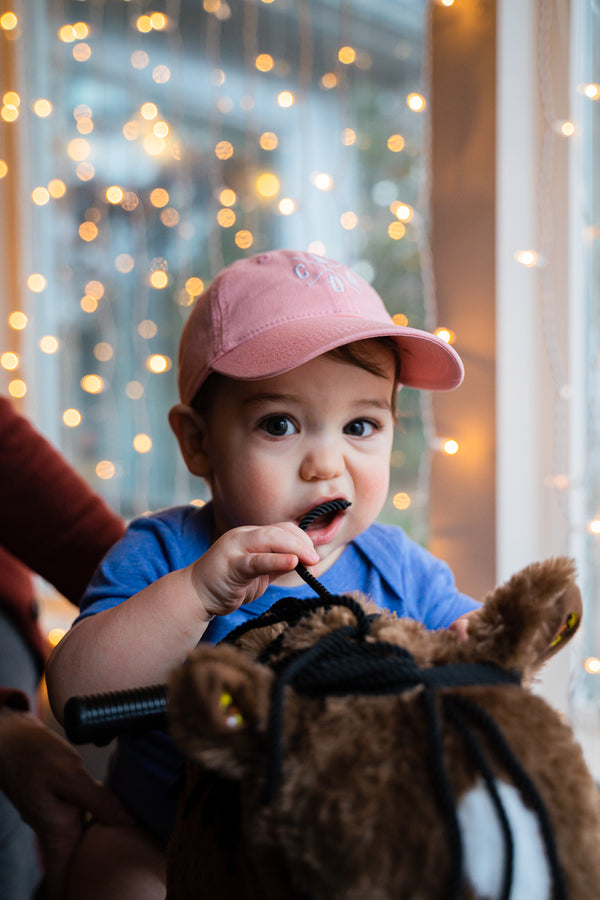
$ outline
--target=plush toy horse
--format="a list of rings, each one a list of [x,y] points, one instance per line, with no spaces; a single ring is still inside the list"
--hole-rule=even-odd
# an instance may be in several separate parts
[[[593,900],[600,897],[600,809],[596,789],[568,724],[540,697],[528,690],[533,674],[576,630],[582,612],[571,561],[561,558],[528,567],[490,595],[470,623],[468,640],[462,642],[450,631],[430,632],[412,620],[400,619],[358,598],[325,596],[309,601],[284,600],[216,647],[200,646],[173,675],[169,687],[170,730],[189,760],[187,782],[169,851],[167,900],[401,900]]]

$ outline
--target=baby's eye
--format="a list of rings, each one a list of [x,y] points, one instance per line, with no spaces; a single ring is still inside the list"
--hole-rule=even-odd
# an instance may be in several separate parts
[[[357,437],[364,437],[369,436],[378,430],[378,426],[370,420],[364,419],[355,419],[347,424],[342,431],[346,434]]]
[[[287,415],[278,414],[271,415],[262,420],[259,427],[265,431],[270,435],[276,437],[288,436],[297,433],[298,429],[291,419]]]

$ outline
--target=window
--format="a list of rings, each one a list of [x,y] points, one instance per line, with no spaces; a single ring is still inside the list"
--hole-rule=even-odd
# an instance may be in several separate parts
[[[348,263],[377,288],[391,310],[416,327],[435,327],[423,301],[427,209],[426,148],[427,123],[426,44],[428,10],[425,0],[313,2],[184,0],[175,18],[168,7],[145,13],[125,0],[93,7],[74,1],[60,5],[44,3],[44,14],[28,11],[11,32],[20,87],[4,106],[17,112],[2,128],[19,127],[22,180],[18,191],[25,253],[19,276],[23,291],[6,314],[25,314],[10,321],[19,333],[19,367],[6,378],[26,385],[28,413],[110,503],[128,518],[145,510],[206,497],[203,486],[188,477],[167,424],[166,411],[176,400],[176,351],[178,337],[191,303],[225,263],[272,246],[308,248]],[[394,451],[390,500],[382,517],[421,532],[428,498],[418,493],[428,453],[417,392],[402,390],[403,432]]]

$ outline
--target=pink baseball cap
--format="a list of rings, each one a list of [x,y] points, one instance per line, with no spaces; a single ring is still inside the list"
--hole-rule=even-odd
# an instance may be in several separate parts
[[[400,383],[411,387],[432,390],[452,390],[461,383],[464,373],[462,361],[452,347],[432,333],[394,324],[377,292],[345,265],[308,252],[275,250],[236,261],[220,272],[209,287],[197,300],[184,327],[180,341],[178,382],[181,402],[189,404],[210,373],[214,371],[236,379],[257,380],[287,372],[332,349],[357,340],[387,336],[394,338],[400,351]]]

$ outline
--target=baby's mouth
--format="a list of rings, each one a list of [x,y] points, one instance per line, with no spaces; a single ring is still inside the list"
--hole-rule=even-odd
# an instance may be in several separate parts
[[[305,531],[309,531],[311,527],[325,528],[332,523],[338,514],[346,509],[351,505],[350,501],[339,499],[319,504],[303,516],[299,523],[299,527]]]

